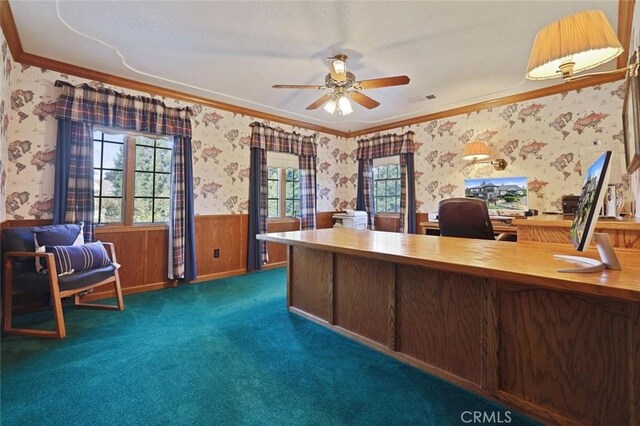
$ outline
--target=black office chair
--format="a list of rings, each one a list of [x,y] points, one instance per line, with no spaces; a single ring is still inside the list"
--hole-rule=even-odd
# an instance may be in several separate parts
[[[438,218],[440,233],[441,236],[495,240],[503,240],[507,238],[508,234],[502,233],[496,239],[489,215],[487,205],[484,200],[472,198],[452,198],[440,201],[438,209]]]

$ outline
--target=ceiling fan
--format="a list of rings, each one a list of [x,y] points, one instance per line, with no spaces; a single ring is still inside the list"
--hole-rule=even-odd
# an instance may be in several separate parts
[[[347,115],[353,112],[350,101],[351,100],[363,106],[368,109],[376,108],[380,103],[360,92],[361,90],[381,88],[408,84],[410,80],[407,76],[397,76],[380,78],[358,81],[353,73],[347,71],[346,66],[347,56],[343,54],[339,54],[332,57],[326,58],[329,62],[329,74],[326,75],[324,85],[286,85],[279,84],[271,86],[274,88],[297,89],[311,89],[322,90],[329,89],[333,91],[324,95],[305,108],[308,110],[312,110],[316,109],[324,104],[324,110],[331,114],[337,110],[338,114],[343,115]]]

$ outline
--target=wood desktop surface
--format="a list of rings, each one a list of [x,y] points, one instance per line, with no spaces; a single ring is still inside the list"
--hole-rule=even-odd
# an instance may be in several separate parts
[[[513,280],[521,283],[605,296],[640,302],[640,251],[616,249],[623,271],[606,270],[596,273],[561,273],[556,270],[572,265],[565,261],[554,259],[553,254],[577,255],[581,253],[563,244],[515,243],[511,242],[430,236],[338,228],[257,235],[258,239],[275,242],[361,256],[378,260],[428,267],[441,270],[497,279]],[[597,251],[591,250],[581,255],[597,258]]]

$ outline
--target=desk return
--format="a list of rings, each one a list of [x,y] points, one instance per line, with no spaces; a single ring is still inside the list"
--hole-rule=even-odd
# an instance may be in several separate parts
[[[554,216],[551,215],[532,218],[522,219],[514,219],[513,224],[517,229],[518,242],[531,242],[562,243],[571,244],[568,231],[572,221],[569,219],[563,219],[562,216]],[[595,232],[607,233],[614,247],[640,250],[640,219],[636,218],[625,218],[624,220],[606,219],[600,219],[597,223]]]

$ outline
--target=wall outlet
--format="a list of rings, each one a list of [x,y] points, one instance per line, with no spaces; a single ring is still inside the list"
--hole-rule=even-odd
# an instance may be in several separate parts
[[[213,257],[215,258],[219,258],[220,256],[220,249],[214,249],[214,252]]]

